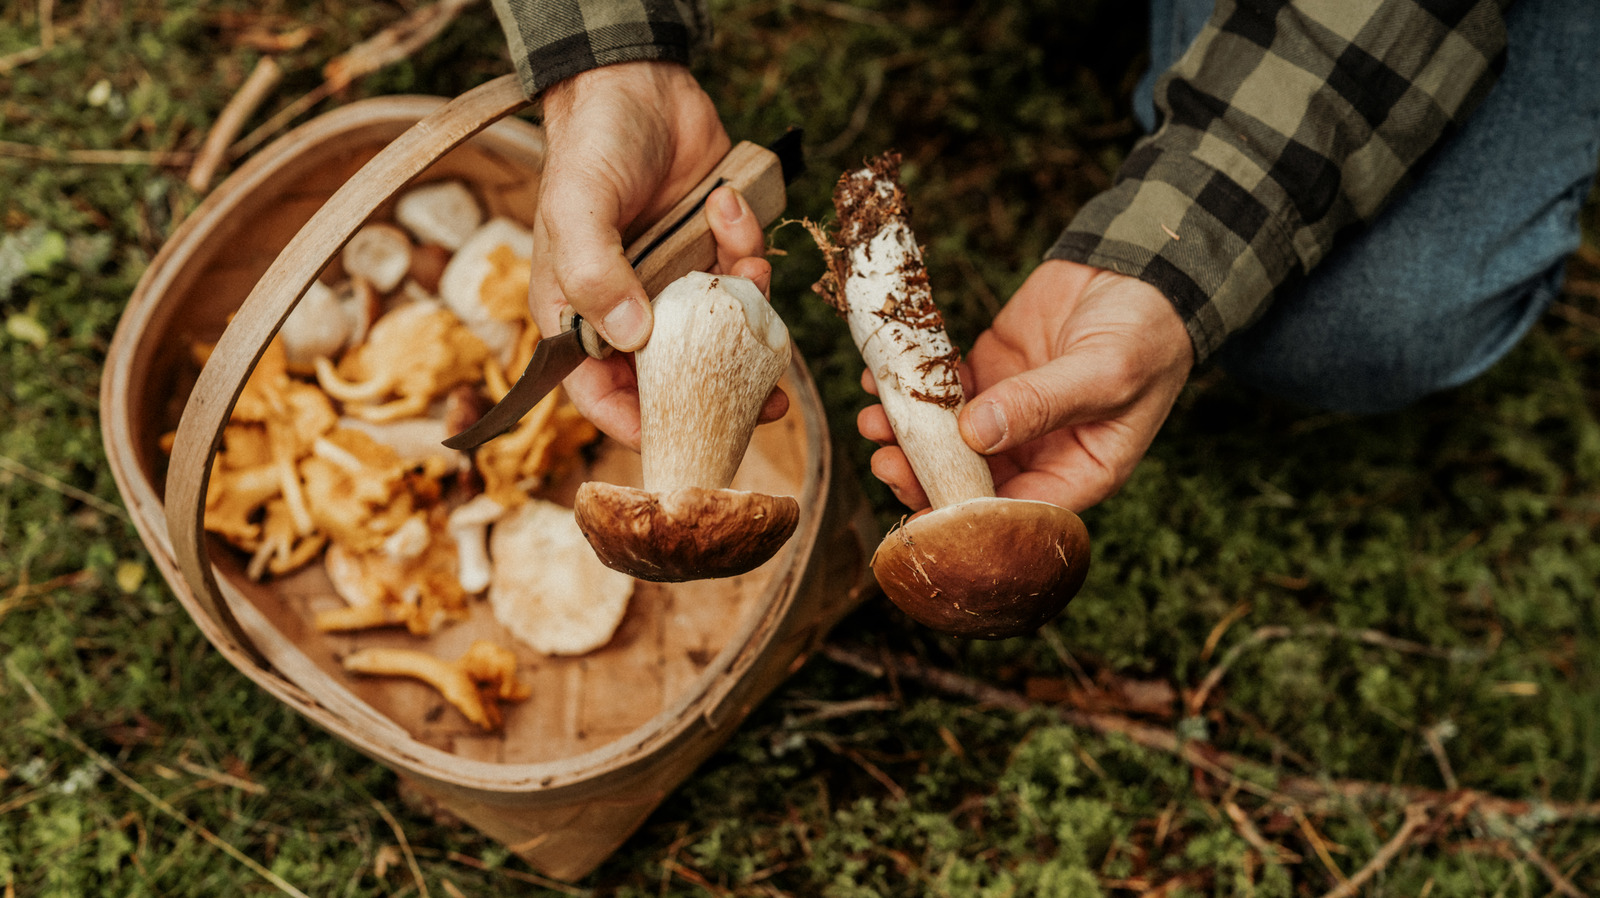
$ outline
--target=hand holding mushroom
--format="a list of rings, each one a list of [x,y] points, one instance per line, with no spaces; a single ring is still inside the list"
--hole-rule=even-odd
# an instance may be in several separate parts
[[[722,159],[732,145],[710,100],[686,68],[675,63],[644,61],[610,65],[580,73],[546,91],[543,103],[548,149],[534,234],[533,270],[528,293],[534,319],[544,334],[559,333],[562,314],[569,307],[596,327],[602,338],[625,354],[643,346],[652,331],[649,298],[623,253],[625,242],[638,235],[640,222],[652,221],[684,195]],[[630,449],[640,447],[637,383],[625,357],[586,361],[563,383],[574,405],[602,431]],[[723,187],[709,196],[705,212],[718,246],[716,272],[748,278],[764,291],[771,271],[763,259],[763,228],[739,192]],[[777,393],[761,413],[763,422],[783,416],[787,400]]]
[[[935,629],[963,637],[998,638],[1028,634],[1057,614],[1082,586],[1088,563],[1088,535],[1080,519],[1066,508],[1043,502],[996,498],[988,463],[964,443],[957,422],[964,401],[957,371],[958,358],[933,302],[920,250],[908,225],[909,213],[898,179],[898,157],[889,153],[841,179],[833,194],[840,227],[833,239],[816,232],[831,266],[817,289],[848,322],[883,404],[883,414],[934,510],[910,520],[889,534],[876,552],[871,565],[888,597],[915,619]]]
[[[1153,287],[1137,279],[1067,261],[1051,259],[1034,271],[978,340],[966,359],[969,386],[976,392],[960,414],[961,435],[968,445],[989,456],[999,495],[1044,501],[1074,509],[1085,509],[1115,494],[1145,455],[1187,379],[1193,360],[1191,342],[1171,303]],[[913,510],[928,507],[928,500],[895,437],[881,405],[864,409],[857,422],[862,436],[884,446],[872,458],[872,472]],[[868,391],[877,390],[867,374]]]

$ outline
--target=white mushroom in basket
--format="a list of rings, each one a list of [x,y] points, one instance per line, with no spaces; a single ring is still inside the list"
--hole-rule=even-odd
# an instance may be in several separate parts
[[[914,619],[937,630],[964,637],[995,638],[1029,634],[1058,613],[1082,586],[1089,562],[1089,537],[1081,520],[1069,510],[1042,502],[996,498],[987,461],[964,444],[956,420],[964,400],[956,369],[958,359],[933,300],[921,254],[909,226],[909,212],[898,179],[898,155],[888,154],[841,178],[833,196],[840,223],[836,243],[814,230],[829,260],[829,270],[816,289],[849,323],[852,335],[877,384],[879,397],[898,441],[934,509],[905,523],[885,536],[871,563],[884,592]]]
[[[483,211],[472,191],[462,182],[455,180],[442,180],[423,184],[405,191],[395,202],[395,220],[425,245],[437,245],[451,252],[458,251],[483,222]]]
[[[487,494],[481,494],[452,510],[447,518],[446,529],[456,547],[458,583],[464,592],[475,595],[491,586],[493,568],[488,543],[490,526],[504,517],[508,508]]]
[[[347,275],[354,279],[366,280],[380,293],[388,293],[397,288],[412,266],[412,245],[409,237],[400,228],[384,223],[368,223],[355,232],[341,252],[341,263]]]
[[[531,272],[533,237],[531,232],[509,219],[495,217],[476,230],[452,256],[438,282],[438,296],[490,349],[497,359],[508,362],[522,332],[531,322],[527,293]]]
[[[333,357],[342,351],[349,340],[353,329],[353,323],[338,299],[333,289],[319,281],[314,281],[282,326],[278,336],[283,342],[291,369],[308,370],[316,357]]]
[[[667,582],[730,576],[746,572],[770,558],[794,532],[799,512],[795,499],[729,489],[749,442],[762,405],[788,365],[791,356],[787,331],[758,288],[747,279],[695,272],[667,286],[653,301],[655,324],[649,342],[635,354],[641,414],[642,489],[588,481],[580,487],[575,506],[578,523],[597,555],[609,566],[641,579]]]
[[[495,617],[517,638],[545,654],[572,655],[587,653],[608,643],[623,619],[634,587],[631,577],[600,564],[574,522],[573,510],[543,499],[530,499],[515,508],[491,528],[489,548],[494,562],[488,597]]]

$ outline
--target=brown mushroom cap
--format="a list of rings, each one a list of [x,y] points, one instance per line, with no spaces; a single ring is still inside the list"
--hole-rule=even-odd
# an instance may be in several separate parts
[[[799,505],[792,497],[778,497],[745,491],[691,487],[656,493],[635,488],[591,481],[580,486],[574,505],[577,522],[598,557],[609,567],[647,581],[674,582],[732,576],[750,571],[774,555],[794,531],[798,523]]]
[[[947,634],[969,638],[997,639],[1029,634],[1058,614],[1078,591],[1087,575],[1090,551],[1087,529],[1072,511],[1042,502],[980,497],[941,508],[913,520],[889,533],[876,551],[871,565],[881,586],[894,603],[918,622]]]

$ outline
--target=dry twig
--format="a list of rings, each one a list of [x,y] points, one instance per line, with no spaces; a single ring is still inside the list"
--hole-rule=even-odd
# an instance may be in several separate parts
[[[269,95],[282,78],[282,69],[271,56],[263,56],[250,75],[224,108],[211,129],[190,170],[187,182],[192,189],[202,193],[209,188],[217,170],[228,159],[228,149],[249,118]]]
[[[125,509],[98,496],[68,484],[48,474],[36,470],[7,456],[0,455],[0,470],[24,478],[67,497],[81,502],[101,512],[118,518],[126,522],[131,521]]]
[[[229,155],[234,158],[241,157],[278,133],[314,106],[363,77],[393,63],[407,58],[432,41],[464,10],[479,0],[438,0],[438,2],[419,8],[401,20],[329,61],[323,68],[324,82],[276,113],[267,121],[229,148]]]
[[[1236,832],[1265,858],[1273,860],[1280,864],[1292,864],[1304,860],[1299,854],[1284,846],[1267,840],[1242,808],[1230,799],[1223,803],[1223,810],[1233,823]]]
[[[1405,808],[1405,820],[1396,832],[1361,869],[1326,894],[1323,898],[1348,898],[1357,894],[1360,888],[1394,859],[1418,831],[1430,821],[1427,809],[1419,805],[1410,805]]]
[[[424,898],[429,898],[429,892],[422,872],[403,829],[399,822],[387,808],[380,802],[374,799],[372,805],[392,831],[412,874],[420,895]]]
[[[54,150],[19,142],[0,140],[0,156],[66,164],[103,165],[183,166],[189,164],[194,157],[194,153],[182,151],[107,150],[98,149],[76,150]]]
[[[1215,666],[1206,675],[1187,700],[1187,711],[1192,716],[1197,715],[1203,707],[1208,697],[1231,667],[1247,650],[1268,641],[1292,638],[1320,638],[1347,639],[1405,654],[1421,655],[1455,661],[1477,660],[1483,656],[1481,651],[1469,649],[1444,649],[1396,637],[1372,629],[1352,629],[1329,625],[1295,628],[1279,625],[1269,625],[1258,628],[1227,651]]]
[[[1369,878],[1391,860],[1435,814],[1434,826],[1475,813],[1495,817],[1517,818],[1537,810],[1547,820],[1600,820],[1600,802],[1550,803],[1505,798],[1469,789],[1447,791],[1366,781],[1334,780],[1303,776],[1275,776],[1272,790],[1244,778],[1267,779],[1274,771],[1257,761],[1178,737],[1177,733],[1113,713],[1090,713],[1063,707],[1037,705],[1024,695],[928,665],[913,657],[868,652],[828,642],[821,651],[828,659],[875,677],[895,675],[921,683],[935,690],[983,705],[1015,711],[1048,711],[1066,724],[1101,734],[1118,734],[1146,748],[1169,753],[1239,790],[1250,792],[1285,807],[1298,821],[1315,851],[1344,887],[1356,877],[1345,879],[1333,862],[1330,849],[1305,816],[1306,811],[1351,805],[1406,807],[1408,822],[1375,858]],[[1529,845],[1515,847],[1525,861],[1540,870],[1558,892],[1568,895],[1580,894],[1558,869]],[[1453,653],[1356,630],[1353,638],[1414,652],[1452,657]],[[1341,631],[1333,635],[1353,636]]]
[[[310,898],[306,894],[266,867],[208,829],[195,822],[119,768],[108,758],[91,747],[65,725],[60,716],[23,672],[8,660],[6,666],[8,674],[22,686],[36,706],[56,723],[55,735],[70,744],[118,782],[155,808],[173,819],[206,842],[212,845],[242,864],[283,893],[301,898]]]
[[[0,75],[41,58],[55,47],[55,30],[53,16],[54,0],[39,0],[38,7],[40,40],[38,45],[8,54],[0,57]]]

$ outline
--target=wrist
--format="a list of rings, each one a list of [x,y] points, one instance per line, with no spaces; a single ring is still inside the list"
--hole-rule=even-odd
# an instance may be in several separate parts
[[[588,103],[629,98],[653,101],[668,99],[692,92],[703,93],[690,70],[681,63],[663,60],[636,60],[600,66],[577,73],[554,84],[541,95],[542,117],[546,126],[559,125]]]

